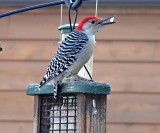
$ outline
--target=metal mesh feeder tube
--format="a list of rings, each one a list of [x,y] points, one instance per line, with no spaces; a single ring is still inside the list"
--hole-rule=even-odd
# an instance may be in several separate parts
[[[27,95],[35,96],[34,97],[34,133],[86,133],[90,133],[94,132],[99,133],[106,132],[106,125],[107,103],[107,97],[110,93],[110,85],[105,83],[87,82],[81,81],[78,81],[74,82],[69,82],[63,83],[61,87],[60,88],[60,94],[57,100],[54,99],[53,92],[53,88],[52,84],[48,84],[45,86],[39,91],[38,88],[38,84],[32,84],[28,86],[27,91]],[[93,109],[92,101],[93,97],[96,93],[95,99],[97,106],[98,114],[94,116],[92,111]]]

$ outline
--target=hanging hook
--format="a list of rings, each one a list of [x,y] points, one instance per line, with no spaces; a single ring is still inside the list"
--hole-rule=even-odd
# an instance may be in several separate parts
[[[69,6],[72,10],[77,10],[81,5],[83,0],[65,0],[65,2],[68,8]],[[73,5],[70,7],[71,3]]]

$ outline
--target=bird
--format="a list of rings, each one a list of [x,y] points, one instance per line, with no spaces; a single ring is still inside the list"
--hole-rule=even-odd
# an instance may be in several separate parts
[[[57,97],[57,93],[58,85],[61,85],[63,79],[72,75],[74,75],[81,79],[78,75],[79,70],[84,66],[91,57],[93,54],[96,44],[95,36],[98,31],[104,26],[116,23],[116,21],[114,21],[114,16],[107,17],[102,19],[98,17],[94,16],[90,16],[81,20],[78,25],[60,44],[57,51],[56,52],[50,62],[46,72],[42,80],[39,85],[39,90],[47,83],[52,80],[53,88],[53,93],[55,100]]]

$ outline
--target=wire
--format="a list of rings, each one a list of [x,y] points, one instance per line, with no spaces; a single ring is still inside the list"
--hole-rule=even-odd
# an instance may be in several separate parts
[[[62,26],[63,22],[63,4],[61,4],[61,19],[60,26]],[[60,41],[61,39],[60,43],[62,40],[62,31],[60,34]],[[62,1],[63,0],[61,0],[61,1]]]
[[[1,18],[12,15],[19,13],[24,12],[31,10],[39,9],[40,8],[52,6],[56,5],[65,4],[65,2],[63,1],[53,1],[55,2],[50,2],[36,5],[31,6],[23,8],[22,8],[15,10],[0,14],[0,18]]]
[[[1,42],[0,40],[0,51],[2,51]]]
[[[72,26],[71,22],[71,18],[70,11],[72,6],[72,2],[71,5],[69,7],[69,21],[71,33],[75,28],[75,24],[77,19],[78,14],[78,10],[76,10],[74,21],[73,26]]]
[[[76,19],[77,21],[78,10],[76,10],[75,17],[73,25],[73,31],[75,29]]]
[[[93,79],[91,75],[86,66],[85,64],[84,67],[86,70],[89,76],[91,81],[93,81]]]
[[[62,27],[63,21],[63,4],[61,4],[61,20],[60,24]],[[61,0],[61,1],[62,1],[63,0]]]
[[[72,4],[73,3],[71,3],[68,10],[69,17],[69,21],[71,33],[73,31],[71,23],[71,17],[70,12]]]
[[[95,12],[95,16],[97,16],[98,8],[98,0],[96,0],[96,7]]]

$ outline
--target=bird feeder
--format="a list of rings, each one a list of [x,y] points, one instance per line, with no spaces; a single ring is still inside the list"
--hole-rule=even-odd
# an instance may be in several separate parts
[[[106,133],[106,127],[107,105],[107,95],[111,94],[111,89],[109,84],[105,83],[99,83],[91,81],[73,81],[65,80],[68,82],[63,82],[61,86],[57,89],[60,90],[58,98],[54,100],[53,92],[53,88],[52,84],[48,84],[44,86],[40,91],[38,88],[39,84],[32,84],[28,86],[27,91],[27,95],[34,96],[34,113],[33,124],[34,130],[33,128],[33,133]],[[71,31],[69,25],[64,25],[58,29],[61,30],[62,38]],[[96,107],[98,113],[94,113]],[[94,97],[95,102],[96,103],[92,102]]]

